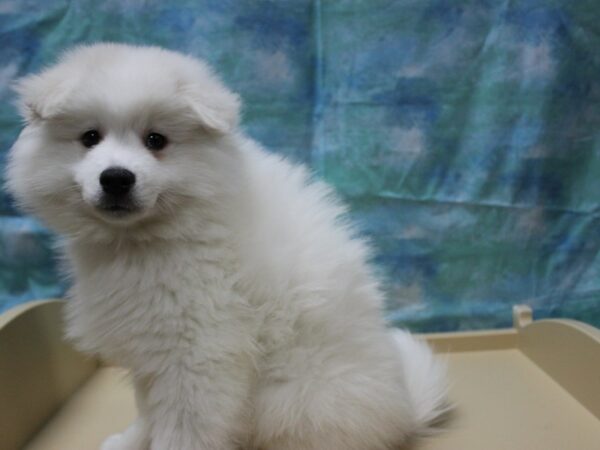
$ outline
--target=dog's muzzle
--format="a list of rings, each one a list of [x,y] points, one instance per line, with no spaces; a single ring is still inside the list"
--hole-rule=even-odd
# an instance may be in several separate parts
[[[120,167],[110,167],[102,172],[99,178],[99,182],[102,188],[102,195],[98,206],[102,210],[118,215],[124,215],[137,209],[132,193],[136,182],[136,177],[134,173],[127,169]]]

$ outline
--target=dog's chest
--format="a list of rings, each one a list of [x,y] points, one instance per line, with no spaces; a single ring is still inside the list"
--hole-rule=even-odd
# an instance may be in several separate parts
[[[232,301],[232,296],[227,294],[230,289],[231,268],[226,254],[219,255],[216,249],[188,249],[173,251],[165,248],[162,252],[144,251],[134,254],[123,254],[121,258],[109,258],[101,254],[96,261],[81,261],[77,269],[71,300],[68,305],[67,333],[78,343],[82,350],[99,354],[112,362],[130,367],[152,364],[153,360],[159,361],[178,345],[191,345],[199,339],[200,330],[210,328],[213,321],[223,320],[228,313],[227,303]]]

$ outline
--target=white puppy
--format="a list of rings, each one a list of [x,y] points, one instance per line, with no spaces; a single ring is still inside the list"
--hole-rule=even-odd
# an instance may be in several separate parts
[[[313,181],[307,171],[265,151],[237,128],[239,101],[200,61],[160,48],[104,44],[78,48],[64,55],[57,65],[20,81],[17,86],[26,126],[9,154],[8,187],[23,207],[35,213],[65,237],[64,250],[74,282],[67,308],[67,334],[82,350],[129,369],[135,384],[139,418],[128,430],[105,441],[103,450],[229,450],[238,448],[272,450],[379,450],[396,448],[411,436],[424,432],[446,407],[444,371],[427,347],[404,332],[387,330],[381,315],[382,296],[366,263],[368,250],[343,219],[344,209],[324,184]]]

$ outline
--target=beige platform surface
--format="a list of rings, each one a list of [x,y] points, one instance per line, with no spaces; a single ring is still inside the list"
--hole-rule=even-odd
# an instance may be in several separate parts
[[[405,450],[600,450],[600,330],[574,321],[543,321],[530,323],[526,309],[515,315],[515,328],[488,332],[458,333],[424,336],[448,360],[452,399],[456,405],[455,411],[442,426],[446,429],[436,436],[423,438],[410,444]],[[35,305],[2,324],[0,319],[0,450],[96,450],[105,437],[124,429],[136,416],[133,393],[125,373],[120,369],[104,367],[97,369],[60,340],[59,314],[61,305],[55,302]],[[50,370],[53,376],[49,381],[43,376]],[[66,394],[67,385],[73,386],[71,395]],[[32,328],[41,332],[32,334]]]
[[[497,350],[493,351],[454,353],[449,356],[450,377],[453,383],[451,395],[457,406],[456,414],[444,425],[448,430],[434,437],[423,439],[410,448],[417,450],[600,450],[600,422],[518,350]],[[113,368],[100,369],[73,397],[35,439],[26,450],[73,450],[96,449],[105,437],[126,427],[136,417],[133,395],[124,372]]]

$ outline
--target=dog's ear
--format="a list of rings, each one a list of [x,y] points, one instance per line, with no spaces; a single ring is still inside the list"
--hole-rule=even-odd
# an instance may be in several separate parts
[[[38,120],[47,120],[59,113],[67,98],[72,90],[73,80],[68,77],[64,77],[57,71],[51,69],[40,74],[32,75],[22,78],[13,83],[12,88],[18,95],[17,106],[23,118],[28,123]]]
[[[197,89],[189,94],[188,100],[193,111],[200,123],[202,127],[213,133],[221,134],[225,134],[235,129],[239,121],[240,107],[240,101],[237,95],[219,86],[220,88],[208,91],[204,91]]]
[[[205,129],[210,132],[218,134],[225,134],[234,130],[238,124],[240,115],[241,103],[239,96],[229,90],[210,72],[208,68],[203,68],[202,74],[193,82],[181,83],[179,86],[180,93],[190,107],[194,115],[194,119]]]

